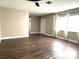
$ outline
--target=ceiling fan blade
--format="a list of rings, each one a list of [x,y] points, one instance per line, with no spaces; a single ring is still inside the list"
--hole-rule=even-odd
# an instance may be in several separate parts
[[[35,4],[38,8],[40,6],[38,2],[35,2]]]

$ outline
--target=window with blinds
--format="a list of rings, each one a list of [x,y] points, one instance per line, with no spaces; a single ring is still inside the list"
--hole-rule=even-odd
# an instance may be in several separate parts
[[[79,32],[79,12],[73,12],[69,13],[70,17],[69,15],[68,24],[68,31],[77,32]]]
[[[56,23],[56,27],[57,31],[63,30],[63,31],[67,29],[67,18],[66,14],[58,14],[57,17]]]
[[[59,14],[57,15],[56,26],[57,31],[64,30],[62,31],[67,31],[65,30],[75,32],[79,32],[79,12],[78,11],[76,12],[70,12],[68,16],[68,13],[63,14]]]
[[[59,14],[57,14],[56,25],[56,32],[57,36],[65,38],[68,40],[69,39],[70,41],[70,39],[75,41],[79,41],[79,11],[74,11],[76,12],[70,12]]]

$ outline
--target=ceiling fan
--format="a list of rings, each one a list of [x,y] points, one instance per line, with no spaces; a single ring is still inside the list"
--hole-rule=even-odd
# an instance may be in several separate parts
[[[42,0],[28,0],[26,1],[30,1],[34,2],[37,7],[41,6],[40,5],[38,2]],[[50,1],[45,2],[48,4],[49,4],[53,3]]]

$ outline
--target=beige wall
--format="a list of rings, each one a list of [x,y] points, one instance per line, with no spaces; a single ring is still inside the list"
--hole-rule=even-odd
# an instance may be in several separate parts
[[[4,8],[0,8],[1,9],[3,10],[0,10],[2,12],[1,15],[1,36],[2,38],[13,37],[28,37],[29,35],[29,13],[28,12],[16,10],[12,9]]]
[[[39,33],[40,31],[40,17],[36,16],[31,16],[31,29],[30,33]]]
[[[1,8],[0,10],[0,42],[1,40]]]

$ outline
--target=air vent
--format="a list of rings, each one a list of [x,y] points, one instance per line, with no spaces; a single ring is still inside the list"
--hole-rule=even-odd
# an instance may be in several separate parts
[[[53,3],[50,1],[45,2],[48,4],[49,4]]]

